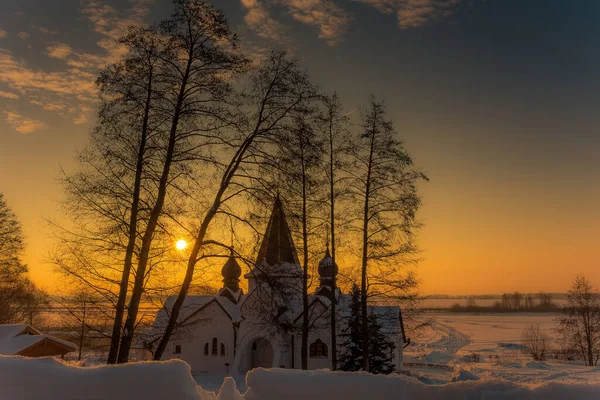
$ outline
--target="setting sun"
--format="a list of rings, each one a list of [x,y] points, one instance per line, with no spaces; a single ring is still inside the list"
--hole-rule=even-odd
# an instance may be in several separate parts
[[[178,250],[184,250],[187,246],[188,245],[186,241],[182,239],[181,239],[177,241],[175,245]]]

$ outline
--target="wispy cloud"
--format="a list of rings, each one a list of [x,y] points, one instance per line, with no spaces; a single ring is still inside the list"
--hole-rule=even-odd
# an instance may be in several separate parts
[[[5,30],[1,29],[0,30],[0,39],[6,37],[8,34]]]
[[[354,0],[374,7],[382,13],[390,14],[394,13],[397,15],[398,25],[400,29],[405,29],[416,28],[429,25],[451,15],[454,10],[463,0]]]
[[[20,97],[16,94],[11,92],[1,91],[0,89],[0,98],[14,99],[18,99]]]
[[[279,42],[283,42],[285,35],[281,25],[275,19],[271,17],[269,10],[265,5],[257,0],[241,0],[241,2],[247,11],[244,19],[249,28],[256,32],[260,36],[264,38]]]
[[[96,51],[80,51],[65,43],[53,42],[46,46],[45,56],[63,61],[63,67],[49,71],[44,68],[35,68],[24,60],[16,57],[8,50],[0,48],[0,81],[17,94],[9,92],[0,92],[0,97],[7,98],[23,97],[28,103],[56,113],[71,120],[75,124],[87,123],[91,106],[96,99],[96,88],[94,83],[99,69],[120,59],[124,53],[124,49],[115,42],[131,24],[141,23],[148,12],[148,6],[155,0],[130,0],[128,9],[120,12],[115,9],[96,0],[82,0],[82,13],[91,24],[91,30],[99,36],[96,45],[100,48]],[[22,133],[29,133],[47,126],[44,122],[25,117],[14,110],[4,112],[6,121]],[[42,38],[59,32],[33,25],[31,33],[38,33]],[[17,34],[23,39],[29,38],[29,33]]]
[[[12,126],[18,132],[23,134],[27,134],[46,128],[47,124],[42,121],[37,120],[26,117],[14,111],[8,110],[4,112],[6,122]]]
[[[337,43],[345,32],[348,25],[352,19],[349,13],[339,7],[332,0],[313,0],[309,1],[303,0],[278,0],[288,8],[290,15],[296,20],[305,24],[317,27],[319,30],[319,38],[325,40],[328,44],[333,45]]]
[[[47,48],[49,57],[60,59],[66,59],[73,51],[70,46],[67,45],[63,43],[58,43],[51,45]]]
[[[30,36],[30,34],[26,32],[22,31],[17,33],[17,36],[23,40],[25,40],[29,38]]]
[[[319,32],[318,36],[332,46],[339,43],[354,18],[349,11],[341,6],[345,2],[332,0],[240,0],[247,11],[245,18],[246,25],[261,37],[280,41],[283,36],[284,27],[271,11],[272,8],[282,11],[297,21],[317,28]],[[452,14],[456,7],[464,0],[352,0],[372,7],[385,14],[396,14],[399,28],[404,29],[416,28],[432,24]]]

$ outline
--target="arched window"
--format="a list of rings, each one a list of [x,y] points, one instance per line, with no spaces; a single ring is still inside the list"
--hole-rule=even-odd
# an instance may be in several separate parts
[[[181,354],[181,345],[175,345],[174,348],[174,354]]]
[[[220,345],[220,354],[221,356],[225,356],[225,345],[226,344],[222,343]]]
[[[327,357],[328,355],[328,348],[326,344],[319,339],[318,338],[315,342],[310,345],[310,357]]]
[[[217,355],[218,353],[218,342],[217,338],[213,338],[212,341],[212,355]]]
[[[207,356],[209,355],[209,343],[205,343],[204,350],[204,355]]]

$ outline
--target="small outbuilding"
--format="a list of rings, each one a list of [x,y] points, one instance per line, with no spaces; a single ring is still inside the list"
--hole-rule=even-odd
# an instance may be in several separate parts
[[[69,342],[44,334],[27,324],[22,324],[18,325],[0,325],[0,354],[5,355],[15,355],[29,357],[59,356],[62,358],[68,353],[76,350],[77,346]]]

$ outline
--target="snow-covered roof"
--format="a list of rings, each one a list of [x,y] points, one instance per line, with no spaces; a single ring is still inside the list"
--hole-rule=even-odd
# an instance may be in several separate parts
[[[17,355],[27,349],[45,340],[49,340],[71,349],[71,351],[75,351],[77,347],[73,344],[69,342],[47,335],[41,333],[32,327],[26,324],[21,324],[17,325],[0,325],[0,354],[9,355]]]

